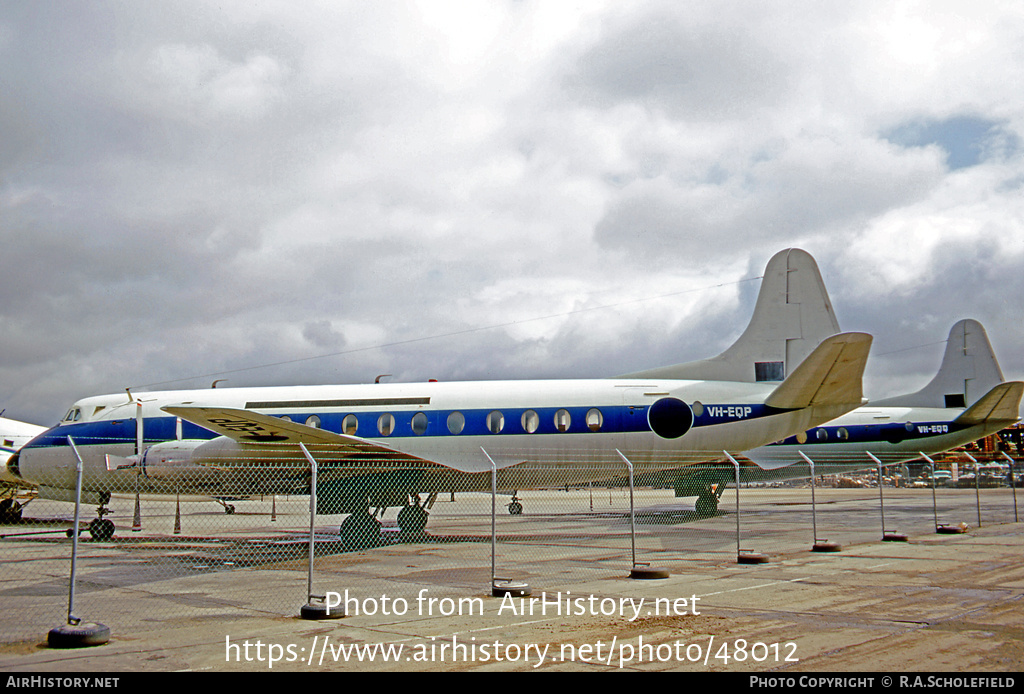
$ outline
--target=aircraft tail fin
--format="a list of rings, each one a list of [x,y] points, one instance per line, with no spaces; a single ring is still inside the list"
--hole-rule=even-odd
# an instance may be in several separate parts
[[[628,374],[622,377],[760,382],[783,381],[826,338],[839,332],[839,325],[816,263],[810,254],[800,249],[787,249],[775,254],[767,264],[753,315],[746,329],[734,344],[716,357]]]
[[[766,399],[765,405],[781,409],[800,409],[810,407],[844,407],[846,411],[860,405],[863,400],[862,379],[872,340],[870,335],[863,333],[842,333],[826,339],[804,360],[794,370]]]
[[[873,406],[956,408],[968,407],[977,402],[999,384],[1005,381],[984,328],[977,320],[965,319],[956,323],[950,331],[942,363],[938,372],[931,382],[919,391],[871,402]]]
[[[995,421],[1009,424],[1018,420],[1021,400],[1024,395],[1024,382],[1016,381],[1003,383],[994,387],[956,418],[956,423],[970,426]]]

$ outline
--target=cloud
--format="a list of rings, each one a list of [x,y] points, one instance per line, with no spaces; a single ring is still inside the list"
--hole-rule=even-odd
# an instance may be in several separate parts
[[[4,65],[0,152],[0,399],[10,415],[49,423],[78,397],[150,384],[205,387],[223,371],[231,384],[368,381],[385,372],[395,379],[607,376],[715,354],[740,332],[752,309],[756,278],[773,252],[797,245],[816,255],[843,327],[876,333],[876,352],[941,341],[954,321],[971,316],[984,322],[1009,378],[1024,372],[1018,278],[1024,235],[1021,95],[1008,87],[1021,71],[1022,26],[1004,6],[865,3],[843,8],[812,3],[752,7],[747,3],[589,3],[583,8],[544,2],[254,4],[249,2],[73,5],[43,0],[0,9],[0,58]],[[912,349],[871,363],[869,393],[893,394],[893,376],[925,380],[935,365]]]

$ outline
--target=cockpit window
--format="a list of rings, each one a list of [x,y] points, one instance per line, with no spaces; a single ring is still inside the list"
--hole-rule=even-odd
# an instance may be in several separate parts
[[[81,417],[81,410],[77,407],[72,407],[68,412],[63,420],[65,422],[71,422],[78,421]]]

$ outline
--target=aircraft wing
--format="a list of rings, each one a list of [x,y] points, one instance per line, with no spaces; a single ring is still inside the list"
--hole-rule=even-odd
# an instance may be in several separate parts
[[[1016,381],[1003,383],[994,387],[954,420],[957,424],[972,425],[981,424],[990,420],[1000,420],[1008,422],[1016,421],[1020,418],[1019,411],[1021,400],[1024,393],[1024,382]]]
[[[244,445],[297,446],[301,443],[311,447],[328,447],[332,457],[365,457],[370,456],[398,464],[433,462],[395,450],[360,437],[339,434],[297,423],[243,409],[216,407],[184,406],[164,406],[164,411]]]

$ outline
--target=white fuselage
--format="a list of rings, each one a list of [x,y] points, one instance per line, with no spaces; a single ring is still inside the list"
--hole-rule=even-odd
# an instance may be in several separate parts
[[[469,485],[455,477],[490,472],[492,459],[498,469],[521,468],[526,485],[546,486],[619,476],[625,472],[624,456],[640,471],[664,470],[724,458],[723,451],[738,452],[783,439],[833,418],[859,403],[779,411],[763,404],[775,385],[725,382],[592,379],[588,380],[389,384],[218,389],[140,393],[134,403],[125,395],[98,396],[77,401],[63,422],[39,436],[19,453],[16,473],[22,478],[47,487],[74,488],[75,458],[67,440],[72,437],[82,456],[87,488],[129,492],[141,483],[152,490],[209,493],[219,485],[229,484],[231,493],[243,493],[236,472],[246,464],[259,465],[260,447],[241,447],[235,442],[169,415],[160,408],[179,405],[233,408],[282,417],[422,459],[430,466],[438,484]],[[136,413],[142,417],[143,451],[158,445],[172,452],[164,457],[146,454],[135,469],[111,469],[109,456],[124,457],[136,455]],[[273,479],[297,481],[296,467],[305,467],[305,461],[293,451],[286,466],[278,454],[273,466],[261,465],[263,490]],[[201,446],[217,446],[234,451],[230,460],[220,464],[188,455]],[[335,467],[348,464],[356,477],[360,464],[339,455]]]
[[[931,455],[950,450],[997,432],[1013,422],[1004,420],[990,420],[981,424],[963,425],[955,421],[965,410],[960,408],[873,407],[869,405],[855,410],[825,424],[779,442],[749,450],[743,454],[764,470],[781,470],[777,477],[783,477],[782,468],[797,466],[803,469],[806,464],[801,452],[814,462],[816,471],[823,474],[874,468],[877,464],[868,452],[886,464],[896,464],[921,458],[921,453]]]

